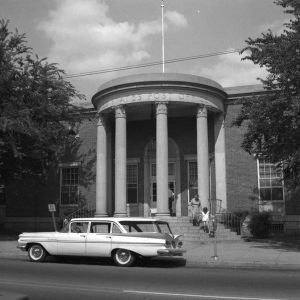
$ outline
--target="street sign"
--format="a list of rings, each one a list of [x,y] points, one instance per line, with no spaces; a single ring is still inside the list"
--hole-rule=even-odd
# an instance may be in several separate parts
[[[57,231],[57,229],[55,217],[54,213],[56,212],[56,208],[55,204],[48,204],[48,209],[51,214],[54,227],[55,231]]]
[[[55,204],[48,204],[48,208],[49,212],[56,212],[56,209]]]

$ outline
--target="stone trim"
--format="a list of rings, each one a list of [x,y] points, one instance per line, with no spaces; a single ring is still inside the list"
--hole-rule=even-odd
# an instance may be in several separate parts
[[[135,91],[130,95],[126,94],[120,95],[110,95],[102,98],[99,102],[98,113],[100,113],[108,109],[114,109],[119,106],[124,105],[135,104],[139,104],[161,102],[172,102],[198,104],[206,106],[210,110],[222,112],[224,109],[223,99],[215,97],[215,96],[208,94],[201,93],[197,94],[196,93],[177,91],[179,92],[164,92],[162,91],[153,93],[152,91],[146,92],[142,92]]]

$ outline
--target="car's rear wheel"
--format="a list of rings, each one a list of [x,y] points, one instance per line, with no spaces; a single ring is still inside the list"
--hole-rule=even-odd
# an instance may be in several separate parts
[[[37,262],[43,262],[47,255],[47,253],[43,247],[41,245],[37,244],[32,244],[28,250],[28,254],[30,261]]]
[[[131,266],[134,263],[135,259],[135,254],[130,251],[126,249],[117,249],[114,253],[113,257],[114,261],[118,266],[127,267]]]

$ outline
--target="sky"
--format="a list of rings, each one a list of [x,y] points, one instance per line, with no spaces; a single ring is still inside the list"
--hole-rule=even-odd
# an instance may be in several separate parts
[[[67,79],[90,101],[92,96],[105,81],[130,74],[162,72],[162,64],[125,70],[107,72],[107,70],[162,61],[162,36],[161,31],[162,17],[161,0],[0,0],[0,18],[11,20],[9,27],[12,32],[17,28],[20,33],[25,33],[29,45],[40,58],[47,57],[49,62],[54,62],[69,75],[76,75],[88,72],[101,71],[97,74]],[[244,48],[249,37],[256,38],[269,29],[276,33],[282,32],[284,22],[289,21],[289,16],[283,12],[283,8],[274,4],[272,0],[164,0],[164,45],[165,61],[204,55],[208,57],[165,64],[165,72],[191,74],[207,77],[221,84],[223,87],[258,84],[257,77],[266,77],[266,71],[249,61],[241,61],[242,56],[237,52],[221,55],[211,55],[215,53],[229,52]]]

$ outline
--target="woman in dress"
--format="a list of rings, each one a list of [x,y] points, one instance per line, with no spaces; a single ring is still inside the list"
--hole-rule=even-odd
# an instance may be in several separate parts
[[[192,199],[190,203],[191,207],[192,217],[193,226],[198,226],[200,221],[201,205],[201,204],[198,193]]]

